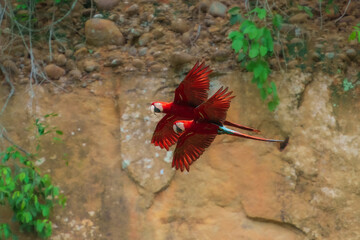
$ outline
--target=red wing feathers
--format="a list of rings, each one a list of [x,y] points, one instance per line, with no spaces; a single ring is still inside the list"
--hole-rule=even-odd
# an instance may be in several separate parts
[[[227,92],[228,88],[223,89],[223,87],[221,87],[216,93],[205,102],[203,103],[195,109],[195,120],[203,121],[202,120],[213,122],[222,123],[225,121],[227,112],[230,106],[231,99],[235,97],[236,96],[229,96],[233,93],[231,92]]]
[[[215,138],[217,134],[198,134],[193,131],[186,131],[179,139],[174,154],[173,159],[172,166],[182,171],[186,170],[189,171],[190,165],[195,161],[202,155],[206,148],[208,148]]]
[[[209,70],[209,66],[205,66],[204,61],[200,66],[198,61],[187,75],[184,80],[183,80],[175,91],[174,103],[179,104],[184,104],[189,105],[195,107],[206,101],[208,95],[207,93],[209,89],[209,80],[208,76],[213,70]]]
[[[159,122],[157,125],[153,135],[151,143],[152,143],[156,146],[160,146],[160,148],[164,148],[169,151],[169,147],[173,145],[177,142],[179,136],[178,134],[174,132],[173,127],[174,122],[182,119],[177,116],[170,114],[166,114]]]

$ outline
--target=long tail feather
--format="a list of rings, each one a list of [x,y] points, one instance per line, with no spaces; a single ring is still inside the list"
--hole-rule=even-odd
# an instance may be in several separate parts
[[[227,121],[225,121],[224,124],[225,125],[234,127],[245,130],[254,132],[259,133],[260,133],[260,130],[259,130],[249,127],[237,124]]]
[[[239,137],[241,137],[256,140],[260,141],[273,142],[284,142],[284,140],[279,140],[269,139],[258,137],[253,136],[237,132],[222,126],[218,128],[221,134],[222,133]]]

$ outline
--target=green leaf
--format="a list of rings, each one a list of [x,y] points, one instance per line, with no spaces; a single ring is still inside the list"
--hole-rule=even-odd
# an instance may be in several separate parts
[[[243,45],[243,52],[246,54],[248,50],[249,46],[248,40],[247,42],[244,38]]]
[[[58,187],[54,187],[53,190],[53,196],[58,196],[59,194],[59,188]]]
[[[48,217],[50,212],[49,207],[45,205],[41,205],[42,214],[44,217]]]
[[[258,56],[259,54],[259,43],[255,42],[251,45],[251,47],[249,53],[249,57],[252,58],[254,58]]]
[[[261,99],[264,100],[266,99],[267,95],[267,93],[266,88],[261,88],[260,91]]]
[[[268,104],[268,108],[270,111],[274,111],[279,104],[280,100],[278,96],[276,95],[277,96],[273,96],[272,102],[271,100]]]
[[[63,135],[63,132],[60,130],[56,130],[56,133],[59,135]]]
[[[276,29],[280,30],[282,26],[283,20],[282,16],[278,14],[275,14],[273,18],[272,17],[272,22],[275,28],[278,28]]]
[[[243,39],[236,38],[232,43],[232,48],[234,49],[235,53],[238,53],[241,49],[243,45]]]
[[[266,48],[267,46],[268,51],[272,53],[273,51],[273,38],[272,38],[270,30],[266,28],[264,28],[263,32],[263,36],[265,43]]]
[[[11,233],[11,232],[10,228],[8,224],[1,224],[0,227],[0,239],[2,239],[2,236],[1,231],[3,232],[5,239],[8,239],[10,237]]]
[[[50,237],[52,233],[52,224],[49,220],[49,222],[45,224],[45,228],[44,233],[45,231],[44,236],[46,237]]]
[[[298,9],[303,10],[308,14],[310,18],[314,18],[313,17],[312,9],[311,8],[306,6],[298,5]]]
[[[63,194],[60,194],[59,197],[59,201],[58,201],[60,205],[64,207],[66,205],[67,199]]]
[[[240,52],[238,56],[238,61],[242,61],[246,56],[243,52]]]
[[[25,179],[26,175],[25,172],[21,172],[18,176],[18,178],[21,182]]]
[[[263,46],[260,46],[260,54],[261,56],[265,56],[267,52],[267,48]]]
[[[354,40],[356,37],[356,31],[354,31],[350,34],[349,39],[349,41]]]
[[[37,220],[35,226],[36,230],[38,233],[42,232],[43,228],[44,228],[45,224],[42,220]]]
[[[268,108],[270,111],[274,111],[276,108],[278,104],[276,101],[270,101],[268,104]]]
[[[245,35],[247,32],[249,36],[250,41],[251,40],[252,40],[256,38],[258,36],[259,30],[255,25],[252,25],[248,27],[244,30]]]
[[[53,185],[50,185],[50,186],[46,188],[44,194],[45,192],[45,197],[49,196],[51,193],[53,189]]]
[[[266,82],[267,79],[270,72],[270,69],[266,68],[264,68],[264,69],[261,73],[259,77],[259,79],[262,84]]]
[[[250,11],[249,13],[251,13],[256,12],[259,18],[259,19],[263,20],[266,16],[266,11],[265,9],[256,7],[256,8]]]
[[[243,18],[241,15],[242,14],[238,14],[234,15],[231,15],[229,22],[230,22],[230,25],[233,25],[237,23],[238,21],[239,23],[243,22],[244,19]]]
[[[6,163],[9,159],[10,158],[10,154],[8,153],[6,153],[3,158],[2,161],[2,163]]]
[[[15,151],[15,147],[13,146],[11,146],[7,148],[6,151],[8,153]]]
[[[230,39],[243,38],[243,34],[238,31],[232,31],[231,33],[230,31],[228,38]]]
[[[254,71],[254,76],[255,78],[259,78],[259,77],[262,73],[264,70],[264,66],[262,64],[258,64],[258,62],[254,68],[253,73]]]
[[[276,97],[279,96],[277,94],[277,90],[276,86],[274,82],[272,82],[270,83],[273,95]]]
[[[244,32],[245,34],[245,30],[249,27],[251,26],[255,26],[255,25],[252,21],[246,20],[241,24],[241,26],[239,28],[240,32]]]
[[[46,174],[42,177],[41,182],[45,185],[43,186],[47,186],[51,184],[51,181],[49,175]]]
[[[31,189],[32,185],[33,184],[27,184],[25,185],[24,186],[24,192],[27,192]]]
[[[53,137],[53,141],[56,142],[62,142],[62,139],[57,137]]]
[[[37,125],[38,131],[38,132],[40,136],[45,134],[45,128],[41,123]]]
[[[235,7],[231,8],[228,12],[229,14],[234,15],[239,13],[240,8],[238,7]]]
[[[23,212],[21,215],[20,220],[23,222],[27,223],[31,222],[32,218],[32,216],[30,212]]]
[[[258,16],[261,20],[265,18],[266,16],[266,10],[264,9],[258,9],[257,14],[258,12]]]
[[[246,68],[249,72],[253,72],[255,67],[256,67],[256,62],[255,61],[251,61],[247,64]]]
[[[53,117],[55,117],[59,115],[56,113],[51,113],[49,114],[44,115],[44,118]]]
[[[20,209],[23,210],[24,210],[24,209],[26,205],[26,203],[23,199]]]

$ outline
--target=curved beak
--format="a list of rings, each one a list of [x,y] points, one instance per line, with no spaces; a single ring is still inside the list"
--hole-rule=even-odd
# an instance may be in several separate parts
[[[155,113],[154,108],[156,108],[152,105],[151,104],[150,109],[151,113]]]

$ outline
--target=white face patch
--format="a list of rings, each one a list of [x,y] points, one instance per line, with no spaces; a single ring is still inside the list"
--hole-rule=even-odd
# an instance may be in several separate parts
[[[175,133],[179,133],[178,132],[176,124],[173,124],[173,129]]]
[[[184,123],[180,122],[178,122],[173,125],[173,130],[177,133],[179,134],[184,132],[185,130]]]
[[[163,112],[163,107],[161,103],[155,102],[157,103],[154,103],[155,108],[156,108],[161,112]]]

